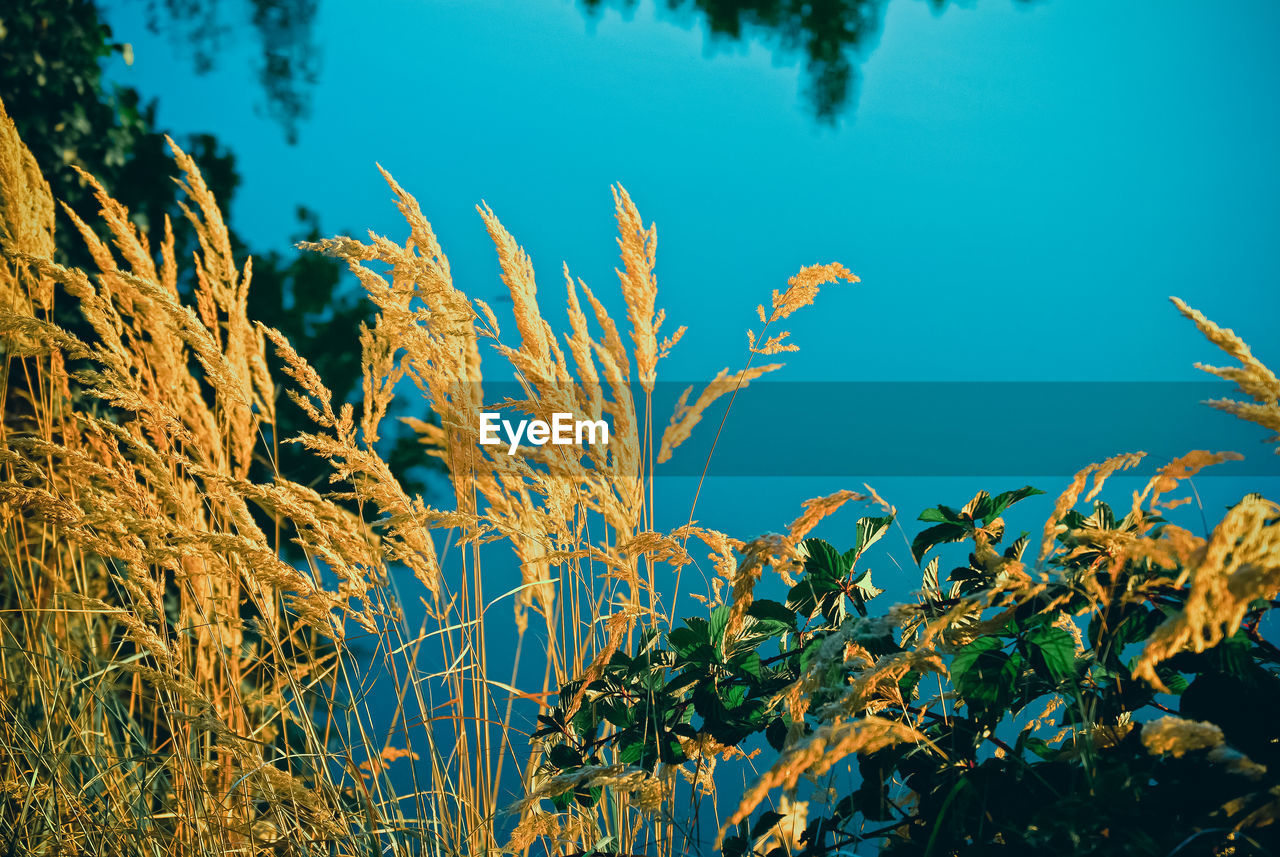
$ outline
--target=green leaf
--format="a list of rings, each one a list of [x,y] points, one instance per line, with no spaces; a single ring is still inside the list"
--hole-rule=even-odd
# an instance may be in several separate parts
[[[988,513],[991,507],[991,498],[988,492],[984,491],[979,491],[974,497],[961,511],[961,515],[962,519],[969,522],[983,519]]]
[[[1185,676],[1173,669],[1168,667],[1157,667],[1156,670],[1157,675],[1173,695],[1180,695],[1189,687],[1189,683]]]
[[[972,668],[977,659],[981,654],[1002,648],[1002,642],[992,637],[980,637],[961,649],[953,658],[950,668],[950,673],[953,684],[959,685],[964,679],[965,674]]]
[[[730,669],[742,676],[752,679],[756,682],[761,681],[761,659],[755,651],[747,651],[734,656],[729,663]]]
[[[990,651],[979,656],[974,665],[965,675],[965,681],[962,686],[957,688],[966,702],[976,714],[985,719],[998,719],[1014,696],[1014,690],[1019,671],[1017,659],[1002,651]]]
[[[748,691],[746,687],[738,684],[733,684],[726,687],[722,687],[720,699],[725,708],[731,710],[739,708],[746,700]]]
[[[938,576],[939,558],[935,556],[926,565],[923,572],[921,590],[927,602],[943,600]]]
[[[637,764],[644,758],[644,742],[641,740],[631,740],[623,743],[618,757],[620,762],[624,764]]]
[[[991,499],[982,516],[984,524],[999,516],[1011,505],[1031,496],[1044,494],[1044,492],[1029,485],[1014,491],[1004,492]]]
[[[776,621],[785,624],[789,629],[794,630],[796,626],[796,613],[783,604],[773,600],[765,599],[756,599],[748,609],[747,614],[757,619]]]
[[[1114,512],[1108,504],[1100,500],[1095,501],[1093,513],[1086,519],[1086,523],[1097,529],[1109,530],[1115,528],[1116,522]]]
[[[1003,557],[1017,561],[1021,561],[1024,552],[1029,543],[1029,533],[1023,531],[1017,539],[1004,551]]]
[[[749,646],[754,649],[767,639],[780,639],[789,633],[795,630],[793,626],[789,626],[777,621],[753,619],[741,638],[735,641],[734,647]]]
[[[705,635],[692,628],[682,627],[672,630],[668,635],[668,642],[678,655],[688,659],[700,646],[710,645]]]
[[[730,619],[730,605],[721,605],[713,610],[710,617],[708,635],[709,641],[716,650],[720,650],[723,643],[724,633]]]
[[[721,848],[722,857],[744,857],[748,850],[748,842],[746,838],[742,836],[736,835],[727,837],[723,841]]]
[[[1230,637],[1225,638],[1216,646],[1208,650],[1210,659],[1215,662],[1220,670],[1228,675],[1240,678],[1248,676],[1255,667],[1251,652],[1252,646],[1244,629],[1240,628]]]
[[[706,678],[706,672],[709,667],[709,663],[693,663],[687,668],[678,673],[663,686],[662,693],[669,696],[681,696],[690,689]],[[705,650],[708,656],[712,654],[708,646]]]
[[[881,517],[864,517],[858,520],[856,526],[856,539],[855,546],[856,556],[860,556],[873,544],[884,536],[892,524],[894,517],[890,515]]]
[[[583,758],[577,750],[566,744],[558,744],[550,749],[549,758],[552,764],[561,769],[580,767],[583,763]]]
[[[1024,745],[1028,750],[1043,760],[1049,760],[1055,757],[1056,751],[1044,740],[1040,738],[1031,736],[1026,738]]]
[[[781,752],[784,748],[789,731],[786,723],[782,717],[775,717],[768,725],[765,731],[765,736],[767,741],[774,750]]]
[[[1121,647],[1146,640],[1166,618],[1163,614],[1155,610],[1144,610],[1140,609],[1127,616],[1115,633],[1115,644]]]
[[[571,724],[580,736],[586,736],[594,733],[598,725],[599,721],[594,706],[584,705],[572,719]]]
[[[672,734],[681,737],[692,740],[697,740],[699,736],[698,732],[691,724],[684,722],[678,722],[672,726],[671,730]]]
[[[868,601],[883,593],[883,590],[873,585],[871,578],[871,571],[867,570],[856,579],[853,584],[854,605],[860,615],[866,616],[867,612],[864,605]]]
[[[673,734],[668,733],[661,742],[660,747],[661,751],[660,756],[660,761],[669,764],[681,764],[689,759],[688,758],[678,739]],[[651,765],[646,765],[646,767],[651,767]]]
[[[787,607],[807,618],[816,611],[820,603],[827,601],[832,593],[840,593],[839,583],[836,578],[818,577],[807,575],[790,590],[787,599]]]
[[[945,506],[939,506],[934,508],[926,509],[919,515],[918,520],[926,522],[961,524],[960,516],[953,510]]]
[[[773,828],[780,821],[785,817],[782,814],[775,811],[765,811],[757,820],[752,827],[751,836],[752,839],[758,839]]]
[[[581,787],[577,788],[574,795],[580,805],[590,808],[595,806],[599,801],[603,791],[602,787],[598,786],[590,786],[585,788]]]
[[[606,721],[619,728],[624,729],[635,724],[636,710],[634,706],[626,704],[619,700],[614,700],[600,707]]]
[[[783,637],[796,629],[796,611],[776,601],[765,599],[753,601],[746,613],[753,620],[748,633],[744,635],[743,644],[750,644],[754,648],[767,639]]]
[[[1067,631],[1055,626],[1043,625],[1030,630],[1025,637],[1033,667],[1036,671],[1056,685],[1075,674],[1075,645],[1073,636]]]
[[[853,584],[855,591],[865,600],[869,600],[883,593],[883,590],[873,585],[871,577],[871,571],[868,570],[856,578]]]
[[[842,577],[848,570],[840,553],[830,544],[824,540],[817,538],[807,538],[801,544],[798,552],[803,557],[805,572],[815,578],[836,579]]]
[[[1004,652],[1000,641],[990,637],[982,637],[966,646],[954,657],[952,665],[952,682],[974,714],[983,719],[997,719],[1014,695],[1014,689],[1019,672],[1019,660]]]
[[[962,540],[968,535],[969,531],[963,525],[950,523],[942,523],[932,527],[928,528],[919,534],[913,541],[911,549],[914,560],[919,564],[926,552],[939,544],[954,542]]]

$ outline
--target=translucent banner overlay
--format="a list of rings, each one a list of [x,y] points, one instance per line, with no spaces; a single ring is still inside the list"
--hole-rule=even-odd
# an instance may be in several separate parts
[[[1280,459],[1266,429],[1205,405],[1207,399],[1242,398],[1231,384],[1216,382],[778,382],[758,380],[738,391],[717,441],[717,433],[730,398],[727,394],[707,407],[693,433],[655,473],[659,476],[699,476],[715,443],[708,476],[1048,476],[1072,474],[1087,465],[1122,452],[1145,451],[1152,468],[1194,449],[1243,453],[1244,461],[1224,463],[1205,473],[1214,476],[1280,476]],[[680,395],[689,383],[662,382],[653,393],[655,452]],[[484,384],[486,402],[526,398],[515,384]],[[645,398],[637,385],[632,394],[642,418]],[[690,402],[696,400],[706,383],[694,382]]]

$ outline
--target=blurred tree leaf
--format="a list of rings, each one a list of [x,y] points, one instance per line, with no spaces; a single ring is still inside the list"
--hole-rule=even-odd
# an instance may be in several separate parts
[[[773,45],[775,59],[782,61],[796,55],[803,59],[806,75],[805,94],[817,123],[833,126],[856,101],[858,78],[856,64],[874,48],[878,40],[888,0],[665,0],[666,8],[683,20],[703,17],[713,40],[742,41],[751,38]],[[629,11],[637,5],[637,0],[578,0],[588,14],[597,14],[602,7],[610,6]],[[949,0],[928,0],[937,13],[949,6]],[[1036,0],[1016,0],[1020,3],[1030,3]]]
[[[0,97],[51,186],[52,192],[104,238],[91,188],[74,172],[73,165],[96,177],[127,208],[154,248],[161,244],[165,216],[172,222],[178,259],[189,258],[197,240],[178,205],[180,190],[171,178],[176,172],[164,134],[156,127],[154,102],[144,105],[136,89],[107,86],[101,69],[107,58],[130,49],[116,40],[95,3],[81,0],[0,0]],[[372,323],[374,309],[335,260],[313,253],[254,252],[229,219],[234,193],[240,182],[233,155],[211,134],[193,134],[178,142],[196,161],[227,219],[237,259],[254,256],[253,279],[249,294],[249,316],[281,330],[324,379],[340,403],[356,395],[361,380],[360,323]],[[324,489],[331,469],[329,464],[302,446],[282,442],[310,427],[301,411],[286,396],[279,396],[274,465],[285,478]],[[409,492],[421,493],[426,488],[416,468],[433,465],[407,430],[384,440],[383,452]],[[95,266],[75,228],[62,219],[55,233],[58,261],[93,271]],[[72,300],[60,300],[58,322],[79,335],[87,332]],[[322,234],[315,213],[299,207],[300,239],[315,240]],[[260,14],[288,17],[284,6],[261,3]],[[271,463],[259,460],[254,478],[269,478]],[[333,348],[334,342],[349,343],[349,347]]]

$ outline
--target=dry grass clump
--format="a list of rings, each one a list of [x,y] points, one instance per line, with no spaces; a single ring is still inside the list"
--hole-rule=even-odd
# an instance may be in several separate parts
[[[1230,329],[1222,328],[1174,296],[1172,301],[1183,315],[1195,323],[1198,328],[1211,342],[1240,363],[1238,367],[1218,367],[1197,363],[1197,368],[1236,383],[1241,393],[1252,399],[1251,403],[1225,399],[1208,402],[1214,407],[1260,425],[1278,433],[1269,441],[1280,442],[1280,379],[1253,355],[1248,345]],[[1280,445],[1275,451],[1280,454]]]
[[[6,559],[0,653],[4,682],[0,753],[3,827],[33,852],[206,854],[320,848],[337,853],[415,849],[396,830],[430,831],[429,850],[457,855],[498,851],[503,765],[513,763],[533,804],[539,755],[519,759],[511,728],[512,702],[598,672],[641,628],[670,624],[655,584],[658,564],[687,565],[686,533],[654,533],[651,478],[656,442],[650,404],[659,362],[685,331],[661,339],[665,313],[656,307],[655,236],[623,189],[615,189],[629,344],[593,290],[564,271],[569,332],[560,340],[543,317],[531,260],[487,207],[480,208],[514,304],[517,340],[504,340],[492,309],[454,288],[447,260],[415,200],[386,175],[410,231],[408,240],[330,238],[312,248],[347,260],[379,312],[374,326],[362,331],[363,397],[358,407],[337,400],[283,336],[246,318],[252,265],[237,266],[222,218],[193,161],[174,146],[200,248],[192,260],[197,286],[187,300],[180,295],[172,235],[153,249],[122,207],[94,182],[110,245],[67,210],[99,269],[93,276],[52,262],[55,204],[31,156],[0,111],[0,215],[4,417],[0,493]],[[524,396],[504,406],[546,419],[559,410],[610,423],[608,447],[545,447],[518,458],[476,442],[484,401],[479,353],[483,339],[515,370]],[[511,544],[523,579],[510,593],[521,640],[533,615],[547,633],[543,691],[529,695],[491,677],[486,650],[488,608],[505,594],[485,588],[480,546],[498,538]],[[375,449],[389,406],[406,379],[416,387],[441,423],[412,422],[429,452],[444,459],[455,489],[452,508],[434,508],[403,490]],[[250,477],[254,457],[271,461],[277,388],[269,367],[271,349],[295,387],[288,392],[315,424],[296,439],[331,460],[335,490],[325,495],[277,474],[265,483]],[[608,786],[643,799],[607,818],[584,813],[559,828],[588,843],[606,827],[628,842],[668,792],[654,777],[607,766]],[[353,633],[371,635],[400,690],[391,726],[376,733],[353,654]],[[715,399],[776,366],[721,373],[692,406],[682,405],[660,443],[669,456]],[[426,589],[427,627],[411,634],[389,587],[390,568],[410,569]],[[784,317],[848,271],[832,265],[803,271],[774,315]],[[426,762],[412,794],[396,795],[386,771],[403,758]],[[55,323],[55,300],[75,307],[93,336],[79,339]],[[280,533],[288,523],[308,559],[301,569],[280,559]],[[417,661],[423,645],[438,645],[443,672],[424,674]],[[457,565],[450,574],[432,532],[447,529]],[[696,532],[732,561],[732,543],[724,534]]]
[[[1221,729],[1213,723],[1193,721],[1173,716],[1167,716],[1149,722],[1143,725],[1141,733],[1142,742],[1147,751],[1153,754],[1167,753],[1176,757],[1180,757],[1191,751],[1219,747],[1225,740]]]
[[[4,355],[0,504],[6,574],[0,584],[0,671],[3,675],[0,724],[1,826],[30,853],[226,853],[264,842],[332,842],[354,852],[345,804],[356,804],[333,764],[332,728],[314,715],[331,712],[345,667],[338,653],[349,617],[372,627],[382,608],[368,599],[370,557],[380,563],[373,534],[331,502],[286,481],[263,487],[245,482],[262,426],[273,423],[275,396],[261,335],[243,314],[251,271],[234,266],[225,225],[193,161],[174,147],[201,247],[196,259],[195,310],[179,302],[171,229],[155,256],[124,210],[94,184],[114,245],[105,245],[68,211],[100,269],[96,278],[52,263],[53,200],[0,106],[0,235],[3,239]],[[310,531],[328,533],[326,562],[343,583],[325,587],[318,572],[285,564],[250,510],[263,499]],[[77,338],[54,324],[55,300],[72,300],[94,335],[92,342]]]

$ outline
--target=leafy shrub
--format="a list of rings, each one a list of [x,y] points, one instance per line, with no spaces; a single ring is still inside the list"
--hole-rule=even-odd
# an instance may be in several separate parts
[[[934,524],[914,540],[915,553],[924,554],[940,541],[971,540],[969,564],[952,570],[944,592],[935,556],[925,567],[918,602],[868,619],[866,602],[881,594],[857,561],[891,525],[893,516],[861,518],[848,552],[811,537],[771,559],[779,572],[803,568],[784,602],[736,598],[664,635],[643,638],[634,658],[619,653],[586,690],[591,701],[571,714],[560,706],[538,719],[558,777],[597,763],[604,745],[617,746],[619,758],[642,768],[707,762],[715,750],[743,746],[750,735],[762,734],[780,757],[748,793],[724,829],[723,854],[829,854],[863,843],[881,845],[883,854],[1055,853],[1076,854],[1265,853],[1280,791],[1275,717],[1280,713],[1280,651],[1259,632],[1266,614],[1277,606],[1254,581],[1272,553],[1279,508],[1254,496],[1241,501],[1207,540],[1194,537],[1151,512],[1176,482],[1221,457],[1198,453],[1164,467],[1121,520],[1100,500],[1088,516],[1070,510],[1046,535],[1045,572],[1033,576],[1024,560],[1026,532],[999,554],[1004,510],[1035,489],[978,495],[959,510],[939,505],[919,517]],[[820,776],[855,753],[861,781],[855,789],[802,802],[785,795],[776,809],[754,812],[775,787],[795,790],[801,775]],[[1218,612],[1195,619],[1194,604],[1225,574],[1241,619],[1224,627]],[[586,781],[551,798],[563,810],[574,800],[590,806],[601,797]],[[1186,633],[1207,635],[1204,646],[1174,652],[1161,644]],[[804,807],[806,823],[780,837],[777,828],[794,819],[796,805]],[[1093,494],[1110,470],[1136,460],[1129,456],[1103,464]],[[1210,555],[1230,545],[1229,565],[1215,567]],[[560,690],[561,700],[582,694],[573,682]],[[1073,505],[1077,488],[1058,505]]]

